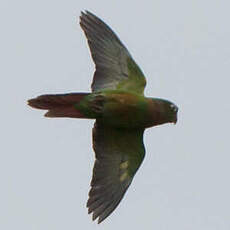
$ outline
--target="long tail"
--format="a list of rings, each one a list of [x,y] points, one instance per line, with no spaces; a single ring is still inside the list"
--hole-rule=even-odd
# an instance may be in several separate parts
[[[58,94],[42,95],[32,99],[28,100],[28,105],[34,108],[39,109],[48,110],[48,112],[44,115],[47,117],[61,117],[82,118],[86,118],[80,111],[75,108],[75,105],[81,101],[84,97],[90,94],[91,93],[72,93],[68,94]]]

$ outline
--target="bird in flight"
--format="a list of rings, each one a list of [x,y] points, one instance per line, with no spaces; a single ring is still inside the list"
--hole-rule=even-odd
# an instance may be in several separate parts
[[[109,26],[96,16],[88,11],[81,13],[80,20],[80,25],[86,36],[93,60],[96,68],[91,86],[92,92],[83,93],[51,94],[42,95],[27,101],[32,108],[47,110],[44,117],[61,117],[78,118],[95,119],[95,123],[92,131],[93,141],[93,148],[95,152],[95,161],[87,205],[89,214],[92,213],[93,220],[98,219],[98,223],[100,223],[111,214],[120,202],[131,183],[145,156],[145,149],[143,141],[143,136],[145,129],[151,127],[167,123],[176,123],[178,108],[175,104],[165,99],[145,97],[144,92],[146,81],[144,74],[138,66],[127,49]]]

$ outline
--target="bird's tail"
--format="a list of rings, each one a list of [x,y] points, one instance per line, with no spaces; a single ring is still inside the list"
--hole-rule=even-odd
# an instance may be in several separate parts
[[[87,96],[91,93],[71,93],[67,94],[53,94],[42,95],[32,99],[28,100],[28,105],[32,107],[37,109],[48,110],[48,112],[44,115],[47,117],[61,117],[82,118],[87,118],[74,106],[78,103],[86,96]]]

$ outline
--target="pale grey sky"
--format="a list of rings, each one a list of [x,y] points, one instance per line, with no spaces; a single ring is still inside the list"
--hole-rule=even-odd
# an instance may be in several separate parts
[[[173,0],[136,1],[78,0],[57,1],[51,0],[9,0],[0,2],[0,41],[0,63],[1,126],[0,165],[0,229],[9,230],[32,230],[117,229],[198,230],[230,230],[230,166],[229,140],[230,98],[229,86],[230,82],[230,26],[229,1],[195,0],[191,1]],[[92,149],[91,132],[93,121],[70,119],[48,119],[43,117],[43,112],[31,109],[26,104],[26,100],[41,94],[89,91],[94,69],[85,38],[78,23],[80,11],[85,9],[90,10],[111,26],[129,50],[147,77],[146,95],[165,98],[175,102],[179,107],[179,116],[177,125],[165,125],[150,129],[145,132],[146,157],[132,184],[122,202],[112,215],[99,226],[87,214],[86,204],[94,159],[94,154]]]

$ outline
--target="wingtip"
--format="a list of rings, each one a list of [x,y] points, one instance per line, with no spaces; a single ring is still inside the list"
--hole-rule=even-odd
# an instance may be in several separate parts
[[[80,17],[81,16],[85,15],[86,10],[82,10],[81,13]]]
[[[98,216],[94,213],[93,213],[92,217],[92,221],[96,220]]]
[[[99,217],[97,223],[98,224],[99,224],[104,220]]]
[[[88,10],[82,10],[81,13],[80,17],[81,16],[93,15],[95,15]]]
[[[97,16],[88,10],[82,10],[81,12],[80,19],[81,21],[84,17],[91,18],[98,18],[96,19],[100,20]]]
[[[92,15],[94,14],[89,11],[89,10],[85,10],[85,13],[91,15]]]
[[[79,23],[81,27],[82,27],[82,26],[84,22],[87,18],[87,13],[88,15],[87,11],[88,12],[87,10],[83,10],[82,12],[81,10],[81,13],[79,17],[80,19]]]

